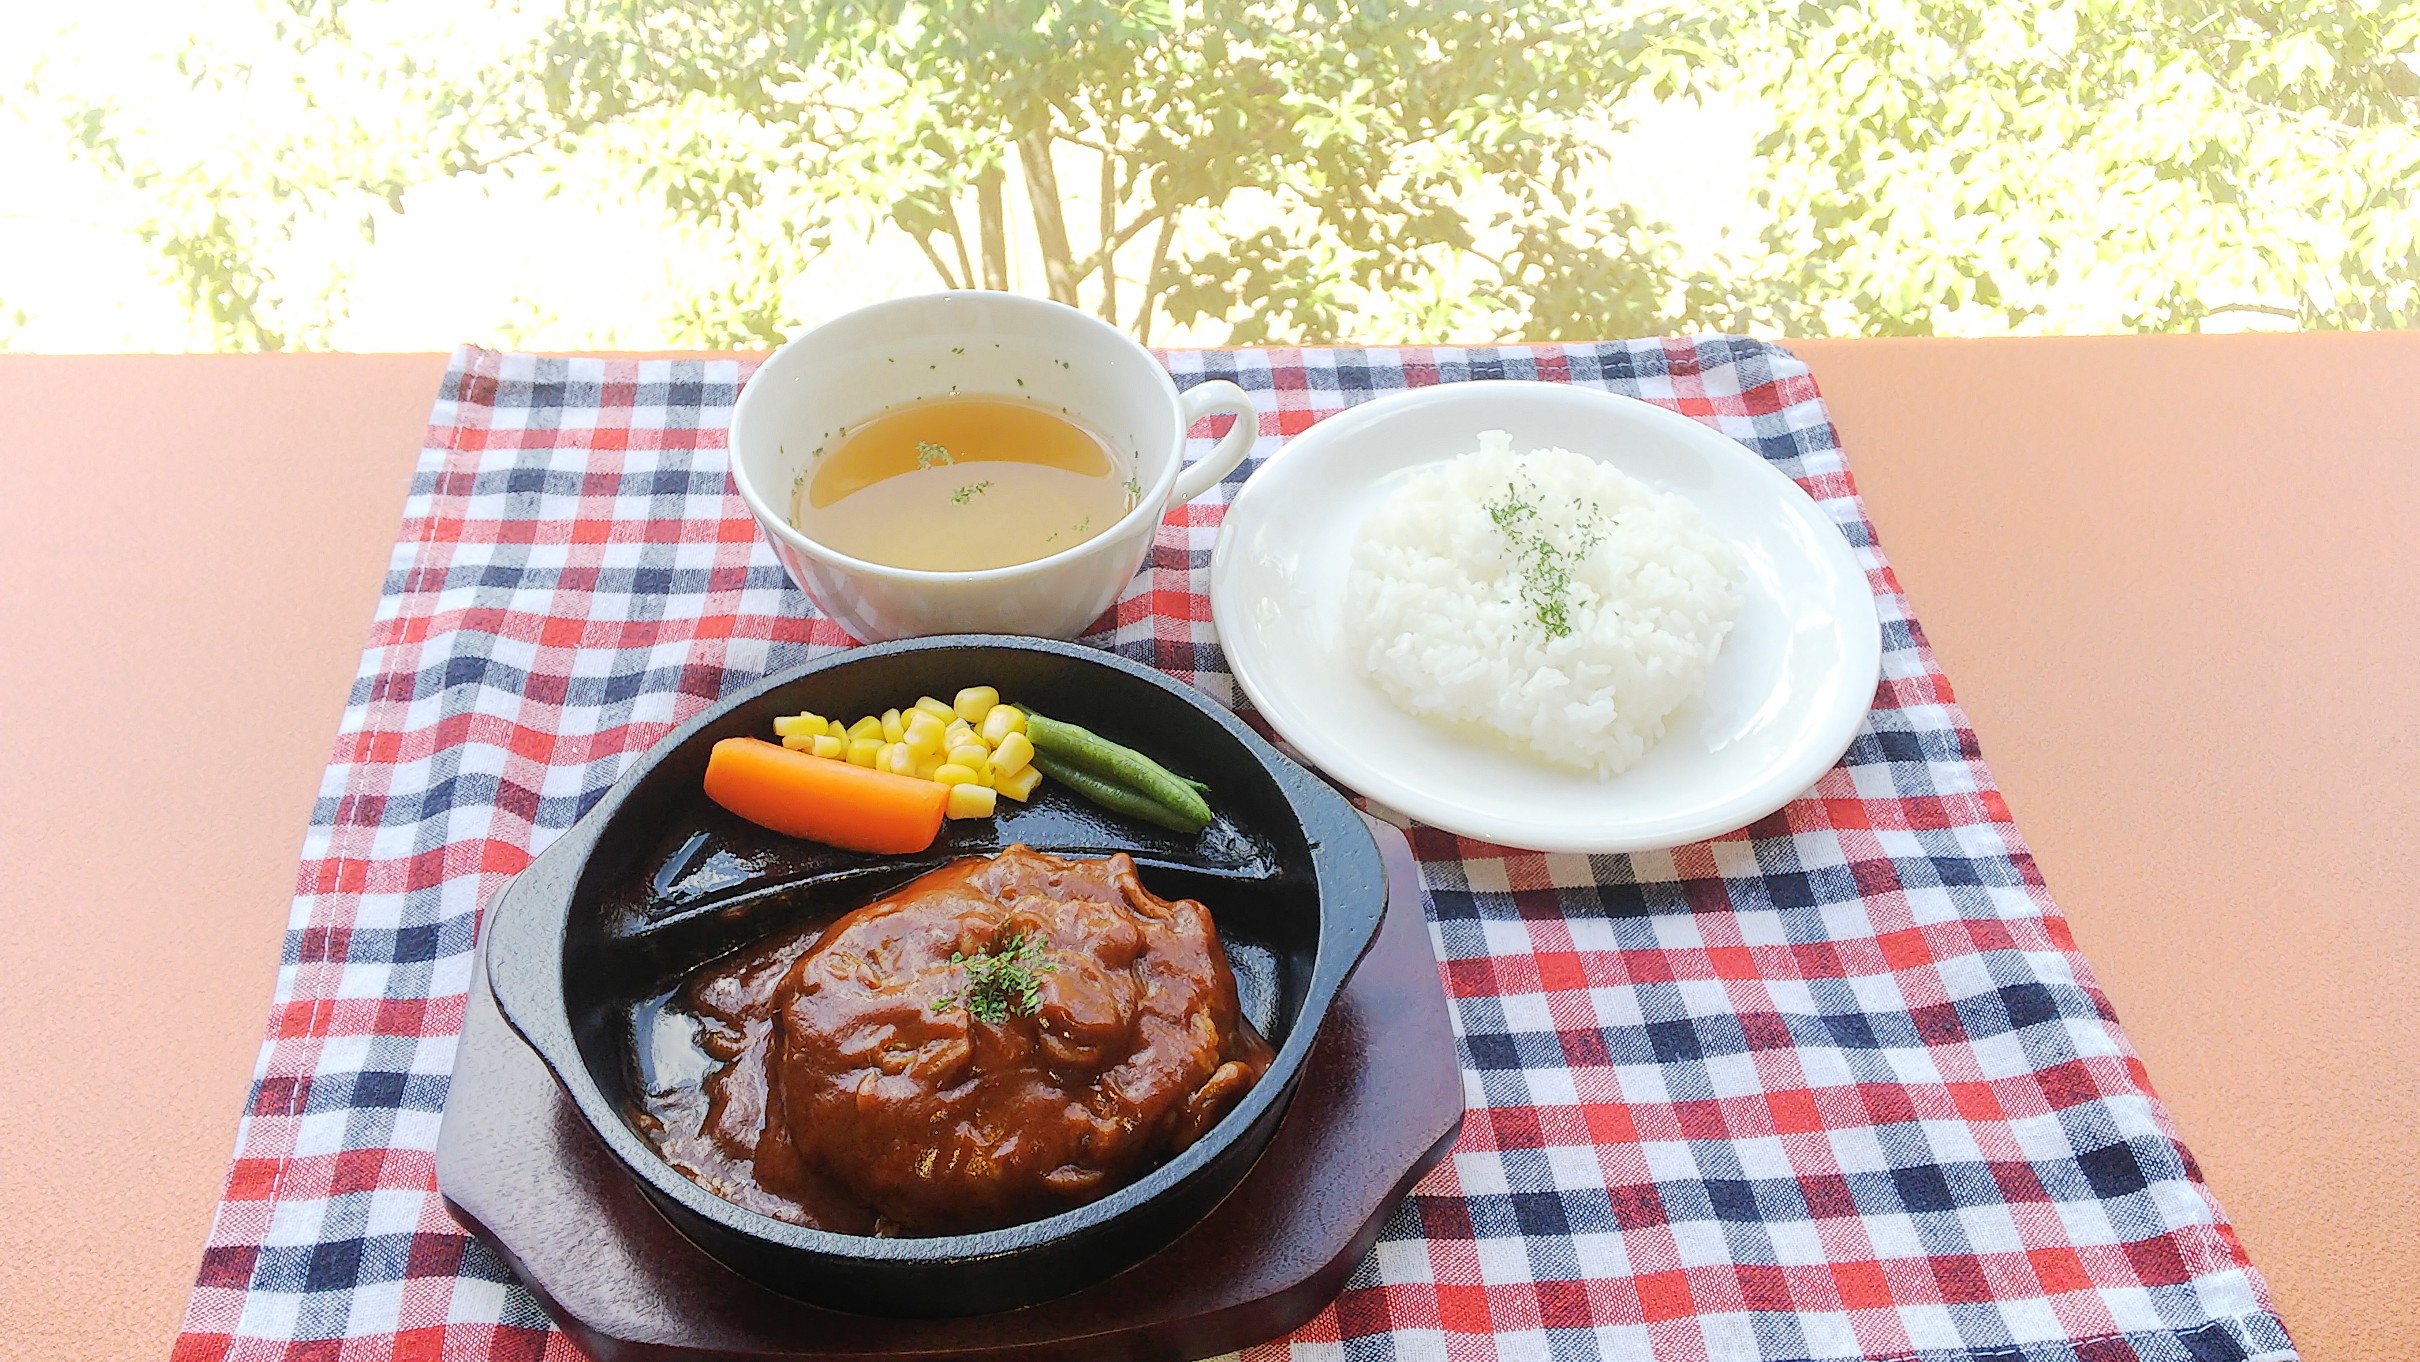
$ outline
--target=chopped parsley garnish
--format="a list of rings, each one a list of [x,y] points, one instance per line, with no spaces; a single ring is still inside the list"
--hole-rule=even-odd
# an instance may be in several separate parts
[[[1124,484],[1124,489],[1130,499],[1139,499],[1142,488],[1138,477],[1130,476]]]
[[[1041,982],[1038,976],[1056,971],[1057,965],[1041,958],[1042,942],[1019,932],[1001,937],[990,950],[971,957],[954,951],[950,962],[965,968],[967,981],[964,991],[948,993],[932,1001],[932,1011],[942,1011],[963,1002],[970,1014],[986,1023],[999,1024],[1011,1016],[1031,1017],[1039,1011]]]
[[[962,486],[955,490],[950,498],[954,504],[966,505],[971,498],[987,491],[993,484],[989,479],[979,482]]]
[[[948,450],[940,444],[928,441],[921,441],[917,443],[918,465],[919,469],[950,464],[954,461]]]
[[[1533,527],[1539,516],[1535,486],[1520,487],[1508,482],[1502,499],[1487,504],[1485,510],[1510,547],[1519,565],[1522,602],[1534,613],[1548,641],[1567,637],[1574,631],[1570,618],[1571,564],[1591,551],[1601,538],[1601,530],[1592,523],[1584,539],[1573,549],[1566,549],[1549,541]],[[1585,508],[1592,518],[1598,513],[1593,504]]]

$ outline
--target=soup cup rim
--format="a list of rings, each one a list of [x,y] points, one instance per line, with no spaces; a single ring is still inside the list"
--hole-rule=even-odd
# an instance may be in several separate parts
[[[740,389],[726,434],[726,459],[730,478],[761,527],[793,547],[843,570],[885,578],[905,584],[984,583],[1007,581],[1100,552],[1127,538],[1140,517],[1154,523],[1166,514],[1168,498],[1184,466],[1181,395],[1168,371],[1143,346],[1100,320],[1057,301],[986,290],[948,290],[894,299],[850,311],[796,335],[770,353]],[[1125,514],[1092,537],[1044,556],[993,568],[962,570],[917,569],[877,562],[847,554],[806,534],[761,494],[748,474],[740,443],[750,399],[764,375],[826,333],[845,324],[862,324],[891,312],[910,312],[956,300],[975,299],[1088,327],[1135,352],[1170,407],[1172,453],[1147,490]]]

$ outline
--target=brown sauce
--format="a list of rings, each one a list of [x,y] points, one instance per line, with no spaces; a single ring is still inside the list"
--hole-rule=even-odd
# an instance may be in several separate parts
[[[1267,1069],[1272,1051],[1239,1010],[1236,985],[1207,910],[1194,900],[1162,901],[1143,887],[1128,856],[1076,862],[1021,848],[953,863],[827,925],[771,939],[700,970],[671,1002],[694,1021],[710,1065],[696,1082],[673,1082],[648,1092],[638,1123],[674,1167],[726,1200],[792,1223],[844,1233],[922,1235],[968,1232],[1036,1220],[1108,1195],[1182,1151],[1214,1126]]]

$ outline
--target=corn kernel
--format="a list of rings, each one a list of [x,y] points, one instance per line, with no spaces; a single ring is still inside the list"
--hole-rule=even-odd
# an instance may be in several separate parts
[[[939,766],[931,778],[936,782],[947,785],[974,784],[982,784],[975,769],[955,762],[948,762]]]
[[[884,730],[881,718],[870,715],[862,718],[845,730],[845,735],[853,740],[871,738],[879,740],[884,739]]]
[[[782,746],[788,749],[801,751],[810,750],[814,739],[804,734],[783,735],[780,740]]]
[[[911,773],[919,779],[930,781],[935,779],[936,774],[945,763],[937,752],[936,754],[917,760],[914,768]]]
[[[878,738],[861,737],[851,739],[847,745],[846,759],[850,764],[874,769],[884,745]]]
[[[926,716],[920,714],[907,724],[902,742],[920,758],[930,755],[937,755],[945,750],[945,732],[942,725]]]
[[[952,749],[963,746],[982,744],[981,737],[974,728],[961,720],[952,722],[945,732],[945,747]],[[989,744],[983,744],[987,751]]]
[[[981,734],[987,743],[996,749],[1009,733],[1022,733],[1026,726],[1025,715],[1013,706],[997,705],[986,714],[981,726]]]
[[[957,717],[956,713],[950,706],[930,695],[919,698],[915,704],[915,708],[931,715],[945,725]]]
[[[1029,768],[1035,750],[1026,735],[1020,732],[1013,732],[1004,736],[994,749],[991,758],[993,770],[997,776],[1004,777]]]
[[[809,712],[803,712],[796,715],[776,717],[773,721],[774,732],[780,737],[803,736],[813,736],[824,731],[824,719]]]
[[[961,744],[947,748],[948,761],[976,768],[990,765],[990,752],[978,742]]]
[[[886,745],[878,762],[878,769],[889,771],[895,774],[911,776],[915,774],[916,759],[903,743],[892,743]]]
[[[904,735],[904,719],[900,710],[892,708],[880,716],[881,734],[885,741],[891,743],[899,742]]]
[[[995,774],[993,786],[999,793],[1019,802],[1023,802],[1029,798],[1041,779],[1040,769],[1028,764],[1012,774]]]
[[[956,819],[991,817],[996,808],[996,797],[993,790],[979,785],[960,783],[951,786],[945,811],[948,817]]]
[[[955,696],[953,708],[958,715],[970,724],[981,724],[991,710],[998,705],[1000,696],[997,689],[989,685],[963,689]]]
[[[846,741],[827,732],[812,738],[812,754],[819,758],[839,760],[845,758],[847,747]]]

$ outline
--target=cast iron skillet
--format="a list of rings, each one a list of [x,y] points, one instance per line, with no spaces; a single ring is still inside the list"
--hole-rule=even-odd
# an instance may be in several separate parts
[[[680,1232],[731,1268],[781,1292],[831,1308],[894,1315],[969,1315],[1011,1308],[1086,1287],[1163,1247],[1229,1194],[1275,1134],[1327,1009],[1375,936],[1385,910],[1385,870],[1370,835],[1345,800],[1191,689],[1131,662],[1084,647],[1032,639],[967,634],[861,648],[775,675],[717,703],[655,744],[593,808],[517,877],[489,910],[485,967],[504,1016],[539,1055],[619,1164]],[[684,1060],[662,1042],[662,1003],[699,965],[774,932],[839,915],[937,865],[1018,842],[1065,855],[1131,854],[1154,893],[1200,899],[1211,911],[1236,972],[1244,1009],[1277,1049],[1273,1067],[1215,1129],[1175,1159],[1114,1195],[1047,1219],[981,1233],[923,1238],[870,1238],[805,1229],[743,1209],[704,1190],[664,1162],[630,1122],[640,1095]],[[930,852],[909,858],[871,857],[784,838],[729,816],[704,798],[700,781],[711,744],[724,737],[769,735],[773,716],[801,711],[852,717],[976,684],[1138,747],[1210,787],[1218,821],[1193,839],[1110,816],[1046,781],[1032,803],[991,819],[949,823]]]

